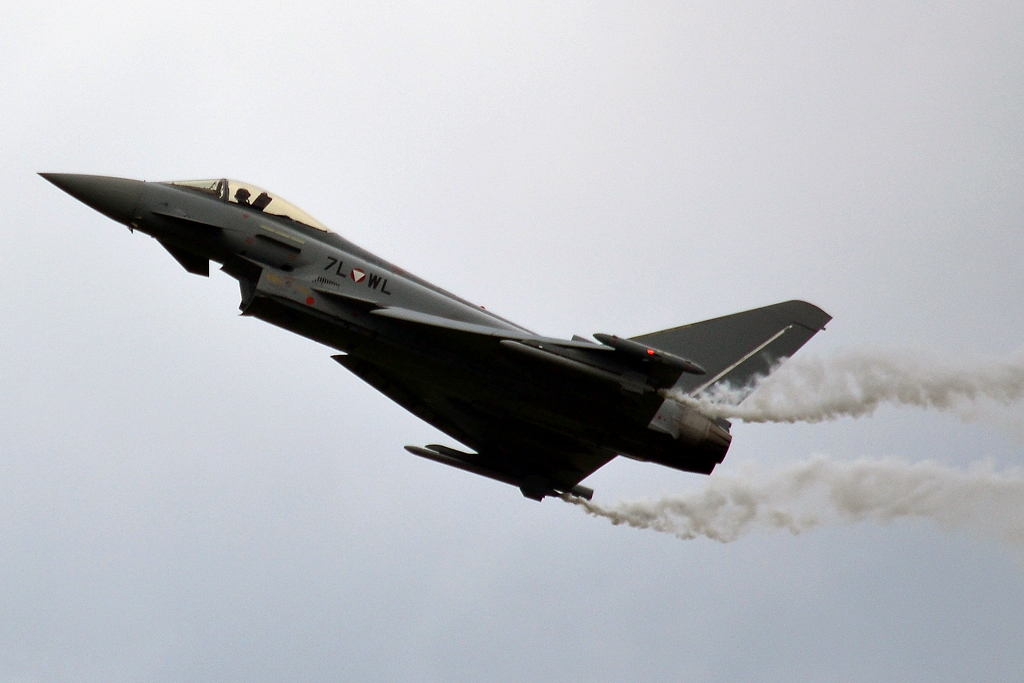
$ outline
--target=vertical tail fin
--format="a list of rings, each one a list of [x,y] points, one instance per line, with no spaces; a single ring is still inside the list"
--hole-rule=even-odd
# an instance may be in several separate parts
[[[757,376],[767,375],[778,363],[792,355],[831,320],[831,316],[812,304],[794,300],[632,338],[654,348],[664,350],[694,361],[708,371],[706,376],[683,374],[674,388],[687,393],[696,393],[723,381],[739,388],[751,384]]]

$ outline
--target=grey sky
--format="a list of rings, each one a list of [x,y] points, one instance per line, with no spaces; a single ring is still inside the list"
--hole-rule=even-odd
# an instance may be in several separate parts
[[[0,9],[0,129],[5,281],[0,330],[0,681],[532,680],[1012,681],[1022,669],[1023,565],[1009,548],[918,522],[831,528],[800,536],[761,532],[727,545],[610,526],[554,499],[536,505],[508,487],[412,457],[401,446],[433,442],[439,435],[330,361],[328,349],[236,314],[237,288],[228,276],[190,277],[151,239],[128,232],[45,183],[36,171],[97,173],[152,180],[233,176],[276,191],[355,243],[540,333],[635,335],[790,298],[808,299],[836,318],[803,352],[825,354],[851,345],[927,350],[949,359],[1007,355],[1021,347],[1024,291],[1024,8],[1018,3],[802,3],[424,2],[173,4],[39,2]],[[821,453],[838,459],[891,456],[963,466],[988,457],[1002,467],[1022,465],[1021,410],[1000,411],[974,423],[912,409],[882,408],[873,418],[812,425],[736,425],[726,473],[753,461],[770,469]],[[603,502],[698,488],[702,477],[618,460],[588,479]]]

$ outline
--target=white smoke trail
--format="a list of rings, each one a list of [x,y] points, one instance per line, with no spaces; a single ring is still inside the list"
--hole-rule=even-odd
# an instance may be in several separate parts
[[[840,462],[817,456],[768,476],[758,477],[751,469],[739,475],[712,475],[704,489],[651,501],[622,502],[612,508],[569,495],[562,497],[594,516],[609,519],[612,523],[673,534],[682,539],[704,537],[725,543],[733,541],[757,528],[784,529],[796,534],[822,526],[871,520],[885,524],[902,518],[926,518],[946,529],[967,531],[999,540],[1024,550],[1024,477],[1019,469],[997,472],[990,463],[979,463],[963,471],[931,461],[908,463],[893,459]]]
[[[827,360],[811,355],[797,356],[766,377],[759,379],[752,388],[715,387],[703,395],[694,397],[671,390],[663,392],[664,396],[695,407],[710,416],[739,419],[748,422],[817,422],[845,417],[870,416],[878,406],[885,403],[943,410],[959,410],[964,418],[976,417],[969,411],[984,398],[1008,406],[1021,402],[1024,397],[1024,353],[1005,360],[991,360],[968,367],[956,367],[941,363],[921,353],[859,350],[846,350]]]

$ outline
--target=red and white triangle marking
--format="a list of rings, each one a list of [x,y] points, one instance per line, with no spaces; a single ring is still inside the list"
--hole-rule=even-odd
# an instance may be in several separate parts
[[[350,271],[350,276],[353,281],[357,283],[361,282],[366,276],[366,274],[362,269],[355,268]]]

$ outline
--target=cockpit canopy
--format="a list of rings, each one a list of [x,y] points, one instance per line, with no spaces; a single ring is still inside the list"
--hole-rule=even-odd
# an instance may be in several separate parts
[[[272,194],[254,185],[230,179],[171,181],[169,184],[202,192],[226,201],[248,207],[255,211],[292,220],[325,232],[331,232],[328,228],[301,209],[280,197]]]

